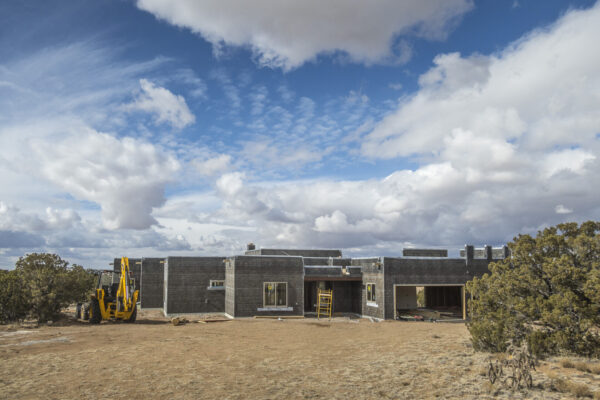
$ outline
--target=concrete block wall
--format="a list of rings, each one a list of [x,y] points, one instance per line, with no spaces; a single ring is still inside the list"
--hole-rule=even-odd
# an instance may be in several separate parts
[[[348,258],[321,257],[303,257],[303,261],[305,266],[347,266],[351,265],[352,259]]]
[[[225,260],[225,284],[226,288],[225,295],[225,313],[232,317],[235,315],[235,265],[233,258],[229,258]]]
[[[268,255],[273,256],[290,256],[313,257],[342,257],[342,254],[340,250],[326,249],[256,249],[245,251],[245,255],[252,256],[258,256],[260,255],[264,256]]]
[[[407,248],[403,248],[403,256],[406,257],[448,257],[448,249],[427,249]]]
[[[304,265],[301,257],[279,256],[264,257],[248,256],[236,256],[228,259],[226,270],[226,281],[227,288],[226,313],[233,317],[249,317],[257,315],[304,315]],[[287,308],[264,308],[263,286],[264,282],[287,282]]]
[[[374,258],[370,259],[365,259],[353,260],[353,266],[355,263],[362,264],[362,272],[361,301],[362,315],[382,319],[385,317],[385,287],[384,264],[380,258]],[[367,284],[374,283],[376,292],[376,302],[367,302]]]
[[[225,280],[225,270],[224,257],[167,257],[164,266],[164,293],[163,306],[165,314],[194,313],[225,313],[225,288],[215,289],[210,288],[210,280]]]
[[[140,303],[141,308],[163,308],[164,276],[164,258],[142,258],[141,261],[140,286]]]

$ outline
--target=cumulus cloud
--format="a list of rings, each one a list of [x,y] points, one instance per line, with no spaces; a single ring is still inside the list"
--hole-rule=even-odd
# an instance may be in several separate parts
[[[11,230],[38,231],[44,231],[56,229],[68,229],[80,223],[81,217],[77,212],[71,209],[58,209],[50,207],[46,208],[45,213],[41,216],[35,213],[25,212],[13,205],[0,201],[0,229]]]
[[[406,170],[398,171],[380,180],[284,182],[265,184],[247,182],[241,173],[229,173],[217,182],[219,196],[223,199],[222,207],[212,218],[223,223],[245,222],[247,226],[255,228],[257,232],[254,240],[272,245],[309,246],[365,247],[386,244],[391,248],[407,242],[435,245],[459,246],[465,242],[499,244],[511,240],[514,233],[535,231],[538,227],[563,221],[562,216],[568,214],[569,220],[579,220],[600,215],[597,199],[599,195],[600,179],[593,172],[599,167],[596,161],[588,165],[585,173],[566,171],[552,177],[552,182],[545,179],[535,160],[527,160],[522,169],[502,171],[488,176],[470,165],[461,166],[452,162],[431,163],[414,171]],[[501,164],[509,161],[503,158],[493,161]],[[556,206],[558,201],[573,207]],[[533,172],[524,176],[518,174],[529,170]]]
[[[163,0],[138,0],[137,6],[174,25],[187,28],[200,35],[212,44],[217,55],[225,46],[247,46],[252,50],[259,64],[272,67],[280,67],[287,70],[297,67],[321,54],[327,54],[341,51],[352,61],[368,63],[395,62],[406,62],[410,56],[410,46],[403,40],[396,42],[397,36],[413,36],[431,39],[443,39],[461,16],[472,8],[472,2],[467,0],[405,1],[385,0],[374,3],[357,0],[336,0],[325,3],[315,0],[307,0],[293,3],[267,0],[226,2],[216,0],[204,1],[182,0],[175,3]]]
[[[32,147],[43,176],[79,199],[92,201],[100,205],[105,226],[110,229],[126,228],[145,229],[157,223],[151,215],[153,208],[161,206],[165,202],[164,191],[165,185],[173,178],[172,174],[179,168],[178,162],[167,153],[161,151],[156,146],[141,140],[127,137],[119,139],[107,134],[87,128],[72,134],[33,140]]]
[[[165,88],[157,86],[151,82],[145,79],[140,79],[140,83],[141,91],[137,97],[132,103],[125,105],[125,109],[143,111],[155,115],[156,124],[167,123],[177,129],[181,129],[195,122],[195,117],[189,109],[183,96],[174,94]]]
[[[479,137],[497,138],[514,144],[526,151],[544,151],[559,146],[587,145],[594,140],[600,124],[600,99],[597,95],[600,84],[600,53],[588,51],[596,46],[596,39],[600,34],[600,3],[588,10],[572,11],[548,28],[534,31],[496,54],[463,56],[457,53],[439,55],[434,60],[434,67],[419,78],[420,88],[414,95],[402,100],[397,110],[381,121],[366,138],[362,146],[362,153],[372,158],[390,158],[438,152],[444,148],[444,139],[455,129],[471,131]]]

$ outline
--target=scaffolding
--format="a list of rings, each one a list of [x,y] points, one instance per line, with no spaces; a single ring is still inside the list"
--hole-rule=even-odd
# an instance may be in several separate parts
[[[333,290],[318,289],[317,313],[317,317],[319,320],[321,315],[326,316],[331,320],[332,312],[333,294]]]

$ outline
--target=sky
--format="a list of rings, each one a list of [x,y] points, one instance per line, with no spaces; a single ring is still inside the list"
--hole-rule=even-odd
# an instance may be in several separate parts
[[[405,247],[449,248],[452,255],[466,244],[500,246],[521,233],[530,233],[566,221],[600,220],[600,3],[585,0],[505,1],[437,0],[226,1],[162,0],[5,1],[0,2],[0,268],[13,268],[18,257],[34,252],[50,252],[89,268],[106,268],[113,257],[240,255],[250,241],[263,248],[337,248],[348,256],[395,256]]]

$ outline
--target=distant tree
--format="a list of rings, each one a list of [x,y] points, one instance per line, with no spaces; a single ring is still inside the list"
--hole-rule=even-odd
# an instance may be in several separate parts
[[[489,264],[491,273],[467,282],[467,289],[472,296],[469,305],[471,320],[468,324],[475,350],[505,351],[509,343],[519,344],[526,342],[532,352],[538,355],[566,352],[588,356],[600,356],[600,222],[587,221],[580,226],[576,223],[567,223],[544,229],[535,238],[529,235],[519,235],[509,245],[512,257]]]
[[[97,279],[97,275],[91,271],[84,269],[81,265],[74,264],[68,271],[67,292],[70,296],[70,303],[77,302],[83,302],[90,299],[89,298],[90,291],[94,288]]]
[[[0,270],[0,323],[22,320],[27,316],[29,308],[29,304],[23,288],[23,283],[19,274],[15,271]]]
[[[16,264],[15,271],[19,276],[23,285],[23,289],[28,307],[29,314],[41,322],[57,319],[61,310],[72,303],[83,300],[93,285],[94,279],[91,273],[76,265],[72,268],[68,268],[68,262],[61,259],[58,255],[43,253],[33,253],[20,258]]]

